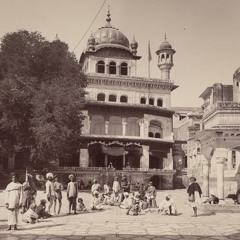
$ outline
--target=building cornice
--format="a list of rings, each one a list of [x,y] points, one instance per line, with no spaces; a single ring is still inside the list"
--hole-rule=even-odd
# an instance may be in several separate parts
[[[162,89],[170,91],[172,91],[179,87],[175,85],[173,80],[169,80],[169,81],[159,79],[151,78],[136,77],[124,76],[123,75],[119,76],[113,76],[109,74],[95,74],[97,73],[92,74],[88,73],[87,76],[88,83],[88,87],[90,87],[93,85],[99,85],[127,87],[139,88],[152,89],[156,90],[157,89]]]

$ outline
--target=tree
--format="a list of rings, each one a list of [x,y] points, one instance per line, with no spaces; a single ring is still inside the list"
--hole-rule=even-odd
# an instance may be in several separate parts
[[[47,41],[38,32],[29,32],[25,30],[6,34],[2,39],[0,53],[0,143],[1,153],[9,158],[14,156],[20,151],[25,151],[30,159],[36,161],[49,161],[62,159],[67,161],[73,152],[77,151],[79,147],[78,137],[81,133],[81,123],[84,117],[81,111],[84,105],[85,99],[85,95],[86,79],[80,68],[75,56],[69,52],[67,44],[58,40],[51,42]]]

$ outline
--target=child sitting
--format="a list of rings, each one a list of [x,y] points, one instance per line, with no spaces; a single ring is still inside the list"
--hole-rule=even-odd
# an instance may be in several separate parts
[[[173,199],[172,199],[170,194],[168,193],[166,194],[165,195],[165,199],[161,202],[159,206],[158,213],[160,212],[160,211],[164,213],[165,214],[172,215],[174,214],[172,213],[177,214],[177,208],[175,203]]]
[[[82,198],[78,198],[78,206],[77,210],[80,211],[86,211],[87,210],[83,202],[83,199]]]
[[[23,214],[22,219],[24,222],[33,224],[36,223],[37,220],[39,216],[38,215],[36,212],[37,205],[34,203],[32,204],[31,204],[28,210]]]
[[[48,214],[45,210],[46,210],[46,201],[47,200],[44,199],[40,200],[40,204],[38,205],[36,209],[36,214],[37,212],[39,220],[41,218],[42,218],[44,219],[51,216],[52,215]]]
[[[103,203],[103,205],[110,205],[111,201],[111,197],[110,193],[106,193],[108,194],[103,194],[104,198]]]

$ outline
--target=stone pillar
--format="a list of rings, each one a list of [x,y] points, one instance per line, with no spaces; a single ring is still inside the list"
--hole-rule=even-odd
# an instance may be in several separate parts
[[[82,148],[80,149],[80,153],[79,166],[82,167],[88,167],[89,165],[89,156],[88,149],[86,148]]]
[[[125,168],[126,164],[126,155],[123,155],[123,168]]]
[[[144,119],[140,119],[139,123],[140,127],[140,137],[144,137]]]
[[[108,135],[109,133],[109,121],[105,121],[105,135]]]
[[[126,124],[127,126],[126,118],[122,118],[122,128],[123,136],[126,136]]]
[[[140,159],[140,167],[143,168],[149,168],[149,146],[144,145],[142,146],[143,152],[143,154]]]
[[[217,148],[215,154],[214,154],[216,158],[217,168],[217,197],[219,198],[220,202],[220,203],[224,203],[224,169],[224,164],[227,157],[227,152],[225,148]]]
[[[202,164],[202,168],[203,184],[203,197],[204,197],[208,198],[209,196],[209,174],[210,162],[204,157],[203,156]]]
[[[106,153],[104,157],[105,163],[105,167],[107,167],[108,159],[108,155]]]

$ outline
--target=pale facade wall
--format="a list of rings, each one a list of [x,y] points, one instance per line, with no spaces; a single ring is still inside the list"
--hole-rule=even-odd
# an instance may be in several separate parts
[[[160,91],[156,92],[153,92],[149,93],[148,90],[144,89],[138,89],[136,92],[136,88],[129,88],[131,87],[125,88],[119,88],[119,86],[117,90],[114,86],[105,86],[104,84],[104,88],[100,86],[92,87],[94,86],[88,87],[87,86],[86,90],[89,94],[89,98],[93,100],[97,100],[97,95],[100,93],[104,93],[106,97],[106,101],[104,102],[109,102],[108,99],[109,99],[109,95],[116,95],[117,97],[117,103],[120,103],[120,97],[123,96],[127,96],[128,98],[128,103],[131,104],[140,104],[140,99],[143,97],[147,98],[146,99],[146,104],[149,104],[149,98],[153,98],[154,100],[154,106],[157,106],[157,101],[160,97],[162,99],[164,108],[169,108],[171,103],[170,98],[171,100],[170,92],[169,94],[162,92],[161,94]]]
[[[222,125],[226,126],[227,124],[228,126],[235,125],[239,125],[240,113],[240,111],[230,110],[230,112],[228,113],[219,113],[216,115],[210,117],[212,118],[205,120],[204,121],[204,129],[210,129],[214,127],[215,126]],[[227,109],[226,111],[228,111]]]

